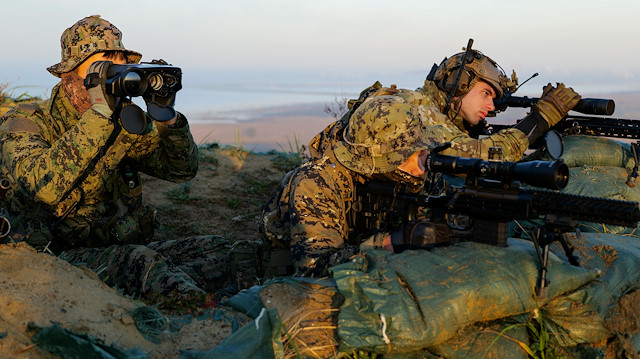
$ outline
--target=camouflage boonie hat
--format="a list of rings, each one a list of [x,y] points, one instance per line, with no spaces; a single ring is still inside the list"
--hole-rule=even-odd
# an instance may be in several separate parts
[[[100,15],[93,15],[82,19],[64,31],[60,39],[61,45],[61,62],[46,69],[55,76],[60,77],[62,73],[71,71],[93,54],[106,51],[115,50],[122,51],[130,64],[139,62],[142,56],[140,53],[125,49],[122,43],[122,33],[114,25],[107,21],[100,18]]]
[[[337,142],[334,146],[333,151],[339,162],[349,169],[364,175],[369,175],[392,172],[410,156],[415,152],[436,147],[437,143],[426,136],[426,127],[421,120],[422,106],[410,106],[392,99],[392,96],[382,96],[376,100],[363,103],[351,117],[342,137],[342,141]]]

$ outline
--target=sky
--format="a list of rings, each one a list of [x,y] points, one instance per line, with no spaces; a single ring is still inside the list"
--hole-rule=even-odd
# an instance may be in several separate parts
[[[541,0],[533,1],[499,0],[474,1],[388,0],[192,0],[170,1],[158,0],[96,1],[58,0],[22,0],[3,3],[0,25],[3,48],[0,58],[0,82],[38,94],[48,92],[58,80],[44,69],[60,61],[60,34],[68,27],[85,16],[99,14],[123,31],[123,43],[127,48],[144,53],[143,61],[161,58],[183,69],[185,85],[194,89],[247,87],[299,91],[298,85],[352,89],[366,87],[378,79],[384,84],[397,83],[399,87],[412,88],[420,86],[432,65],[462,50],[470,38],[474,39],[473,47],[496,60],[509,75],[514,68],[521,82],[536,72],[541,74],[522,88],[524,93],[538,94],[546,83],[562,82],[582,93],[605,91],[640,91],[640,49],[635,38],[640,32],[640,2],[628,0]]]

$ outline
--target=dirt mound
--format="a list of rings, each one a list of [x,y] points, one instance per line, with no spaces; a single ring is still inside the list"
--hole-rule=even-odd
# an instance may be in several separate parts
[[[56,322],[62,326],[76,332],[89,334],[108,344],[112,343],[123,348],[137,347],[146,351],[151,350],[155,345],[144,339],[138,331],[130,314],[139,304],[118,294],[115,290],[103,284],[94,272],[76,267],[47,253],[37,253],[31,246],[21,243],[0,246],[0,272],[4,278],[0,281],[0,307],[3,308],[0,320],[0,331],[7,334],[0,342],[0,357],[31,358],[38,357],[37,353],[26,333],[27,324],[31,322],[41,327],[48,326]]]
[[[26,331],[30,322],[42,328],[56,323],[76,333],[87,334],[108,345],[112,344],[122,349],[137,348],[150,354],[150,358],[178,358],[180,350],[209,351],[230,334],[233,328],[244,325],[249,319],[235,312],[225,315],[224,309],[220,309],[217,316],[201,320],[192,320],[177,332],[162,335],[157,344],[145,339],[137,328],[131,314],[134,309],[150,304],[126,297],[102,283],[94,272],[74,266],[48,253],[39,253],[25,243],[0,245],[0,358],[52,358],[51,354],[34,345]],[[219,234],[233,240],[258,238],[258,221],[264,204],[277,187],[287,168],[292,165],[291,158],[282,154],[255,154],[236,149],[222,149],[211,146],[200,150],[200,169],[196,178],[186,184],[177,184],[145,177],[145,201],[158,207],[158,218],[161,224],[154,239],[161,240],[196,234]],[[165,314],[166,320],[171,321],[171,315]],[[181,314],[172,309],[171,314]]]

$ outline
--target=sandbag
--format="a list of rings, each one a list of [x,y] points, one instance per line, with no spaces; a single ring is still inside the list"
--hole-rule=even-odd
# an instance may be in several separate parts
[[[636,202],[640,202],[640,186],[630,187],[626,183],[629,172],[626,168],[602,166],[596,167],[583,166],[583,167],[570,168],[570,180],[566,187],[561,192],[585,196]],[[640,230],[636,227],[625,227],[610,225],[605,225],[594,223],[581,223],[581,230],[589,232],[602,232],[618,234],[635,234],[640,235]]]
[[[236,358],[283,358],[282,349],[282,338],[281,336],[282,324],[275,309],[269,310],[263,308],[257,318],[250,322],[228,337],[217,346],[208,352],[190,351],[182,351],[180,355],[180,359],[210,359],[227,358],[231,359]]]
[[[593,136],[579,135],[571,135],[563,138],[564,146],[563,154],[561,157],[568,167],[597,166],[605,166],[627,168],[629,169],[634,167],[635,163],[633,156],[630,149],[630,144],[607,138]]]
[[[556,298],[542,307],[543,316],[554,326],[553,331],[561,345],[566,346],[597,342],[611,337],[615,334],[623,334],[632,335],[640,332],[640,267],[640,239],[611,234],[593,233],[583,233],[580,238],[572,238],[575,249],[574,254],[579,257],[580,265],[586,269],[602,271],[602,276],[573,292]],[[555,252],[564,251],[554,244],[551,249]]]
[[[627,169],[619,167],[604,166],[592,167],[588,166],[570,168],[570,180],[565,188],[562,192],[580,195],[638,202],[640,201],[640,187],[631,187],[626,184],[627,179],[630,173]]]
[[[529,347],[529,340],[526,325],[527,317],[522,315],[485,323],[476,323],[464,329],[453,337],[443,343],[427,348],[431,352],[441,358],[448,359],[527,359],[528,355],[520,345],[520,343]]]
[[[547,299],[539,301],[535,298],[534,291],[538,275],[538,260],[531,242],[509,238],[509,247],[495,247],[478,243],[464,242],[447,247],[436,248],[430,251],[415,250],[394,254],[385,251],[373,250],[354,257],[351,262],[332,267],[331,271],[341,294],[345,296],[345,302],[340,308],[338,320],[338,334],[341,342],[340,351],[362,350],[380,354],[409,352],[441,343],[452,337],[460,330],[476,322],[494,320],[532,311],[548,300],[564,293],[570,292],[596,278],[599,273],[595,270],[571,266],[566,260],[552,254],[549,259],[548,279],[554,284],[549,287]]]

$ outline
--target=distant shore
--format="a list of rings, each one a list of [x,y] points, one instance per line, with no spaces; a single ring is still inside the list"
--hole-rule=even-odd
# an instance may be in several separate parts
[[[319,103],[307,104],[256,109],[239,112],[215,113],[195,113],[189,114],[191,132],[197,144],[217,143],[221,145],[232,145],[259,152],[266,152],[270,150],[285,151],[295,151],[296,146],[305,145],[318,133],[335,120],[332,116],[324,112],[325,104]],[[612,117],[623,118],[640,119],[640,93],[624,93],[622,94],[591,94],[584,97],[609,98],[615,99],[616,111]],[[516,118],[521,118],[526,109],[511,109],[495,118],[498,123],[515,123]]]
[[[190,128],[195,141],[199,145],[211,143],[217,143],[221,145],[232,145],[259,152],[266,152],[270,150],[285,151],[295,151],[302,145],[306,146],[311,139],[328,125],[336,120],[323,111],[323,104],[308,104],[296,106],[262,109],[242,113],[242,121],[225,120],[227,116],[221,116],[214,118],[206,114],[194,114],[187,116],[191,119]]]

